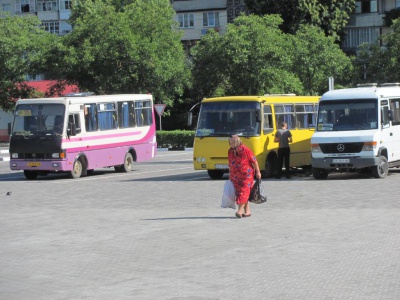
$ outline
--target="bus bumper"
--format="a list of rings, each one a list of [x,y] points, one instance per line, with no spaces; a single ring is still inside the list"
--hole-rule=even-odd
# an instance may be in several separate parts
[[[11,159],[10,162],[10,169],[13,170],[20,170],[39,171],[56,172],[60,172],[71,171],[72,169],[72,165],[68,163],[69,162],[65,160],[49,161],[35,161],[21,160]]]

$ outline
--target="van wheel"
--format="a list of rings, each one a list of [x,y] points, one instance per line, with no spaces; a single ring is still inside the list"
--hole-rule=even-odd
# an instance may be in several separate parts
[[[207,170],[208,174],[211,179],[221,179],[223,177],[224,173],[223,171],[213,170]]]
[[[70,172],[70,177],[76,179],[81,177],[83,171],[83,167],[82,163],[79,159],[77,160],[76,160],[73,166],[72,172],[71,170]]]
[[[37,178],[38,174],[38,172],[36,171],[24,170],[24,174],[26,178],[26,179],[33,180]]]
[[[329,172],[327,170],[319,168],[312,168],[312,173],[314,178],[320,180],[326,179],[328,176]]]
[[[389,167],[388,162],[385,156],[380,156],[380,160],[378,165],[373,167],[372,170],[372,175],[376,178],[383,178],[387,177],[389,171]]]

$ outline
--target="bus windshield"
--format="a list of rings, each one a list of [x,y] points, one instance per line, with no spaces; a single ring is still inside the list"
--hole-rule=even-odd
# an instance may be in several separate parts
[[[198,125],[196,132],[196,137],[221,136],[229,136],[235,134],[243,136],[256,136],[260,134],[260,124],[257,120],[257,111],[260,110],[260,103],[256,102],[239,102],[217,102],[203,103],[200,110]]]
[[[378,118],[377,103],[376,99],[369,99],[355,100],[350,100],[320,101],[319,106],[318,120],[317,131],[339,131],[362,130],[378,129]]]
[[[52,104],[21,104],[16,107],[12,135],[28,137],[33,136],[38,136],[46,135],[44,136],[61,135],[63,131],[65,110],[65,106],[62,104]]]

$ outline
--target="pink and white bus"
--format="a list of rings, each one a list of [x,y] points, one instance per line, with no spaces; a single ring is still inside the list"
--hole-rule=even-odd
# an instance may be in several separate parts
[[[23,170],[26,179],[36,179],[38,175],[43,175],[56,172],[68,172],[72,178],[78,178],[92,172],[95,168],[114,167],[117,172],[130,172],[133,168],[133,163],[148,160],[155,156],[157,146],[156,142],[153,103],[152,95],[146,94],[127,94],[95,96],[83,93],[57,98],[25,99],[17,101],[14,115],[14,119],[10,139],[10,170]]]

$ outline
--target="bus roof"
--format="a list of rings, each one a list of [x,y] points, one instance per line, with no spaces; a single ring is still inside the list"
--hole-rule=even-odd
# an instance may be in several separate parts
[[[81,96],[77,96],[71,97],[65,96],[53,98],[40,98],[22,99],[18,99],[17,104],[22,103],[41,103],[45,102],[54,103],[63,103],[68,102],[72,104],[77,103],[93,103],[101,101],[111,101],[115,100],[124,101],[135,100],[152,99],[152,94],[115,94],[113,95],[99,95]]]
[[[327,92],[322,95],[321,100],[330,100],[353,99],[374,99],[388,97],[400,97],[400,88],[392,86],[393,87],[365,87],[342,89],[336,90],[332,90]]]
[[[203,99],[202,103],[218,102],[235,101],[239,102],[242,101],[253,101],[257,102],[278,103],[308,103],[313,102],[311,103],[318,102],[321,96],[298,96],[290,94],[291,95],[275,95],[253,96],[228,96],[211,98],[207,98]]]

